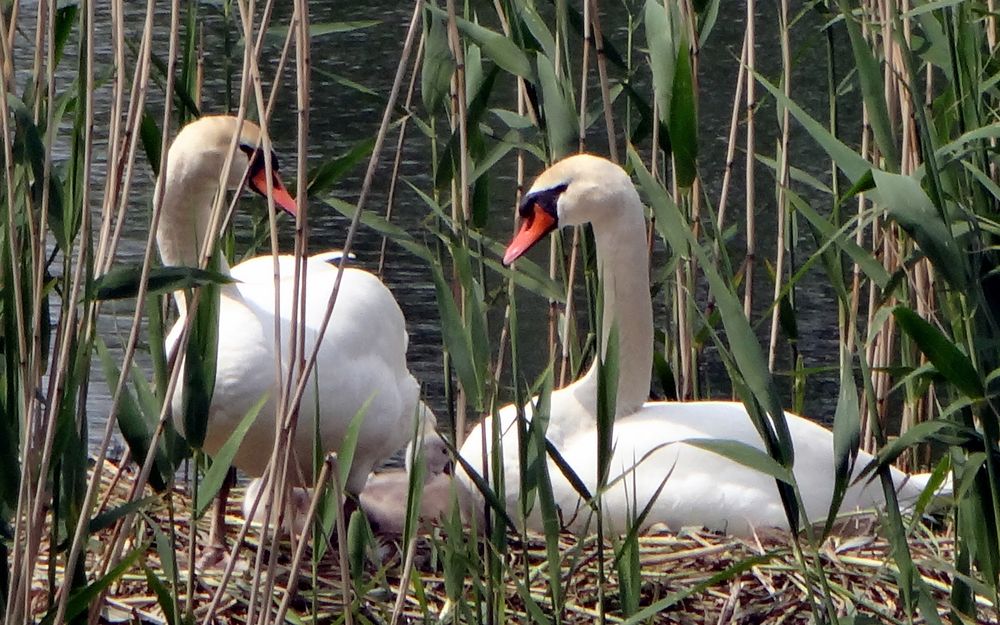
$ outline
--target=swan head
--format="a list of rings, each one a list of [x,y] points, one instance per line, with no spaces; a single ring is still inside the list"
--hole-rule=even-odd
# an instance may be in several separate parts
[[[506,250],[503,261],[506,266],[521,256],[548,234],[559,227],[599,222],[616,216],[616,209],[629,206],[640,206],[637,193],[628,174],[619,166],[604,158],[589,154],[577,154],[559,161],[539,175],[519,206],[521,225],[518,232]]]
[[[182,177],[191,182],[209,187],[216,185],[235,135],[236,147],[226,184],[228,190],[239,189],[246,177],[248,189],[266,198],[268,185],[266,161],[270,161],[272,195],[277,206],[292,214],[296,214],[296,202],[284,185],[279,173],[279,163],[273,151],[266,154],[261,141],[261,131],[258,125],[248,120],[239,121],[235,116],[222,115],[203,117],[184,126],[171,145],[168,155],[168,175]]]

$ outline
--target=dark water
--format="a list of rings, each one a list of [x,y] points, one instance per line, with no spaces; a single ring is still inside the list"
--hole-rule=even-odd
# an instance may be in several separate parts
[[[313,166],[340,155],[376,133],[384,105],[381,100],[340,85],[335,77],[350,79],[381,95],[389,92],[413,6],[384,0],[365,3],[311,3],[312,23],[376,19],[379,25],[353,32],[314,37],[312,44],[312,77],[309,158]],[[715,204],[721,185],[732,98],[743,31],[743,13],[722,17],[700,54],[700,168],[707,195]],[[425,387],[429,403],[441,414],[445,414],[443,360],[438,312],[430,276],[423,262],[390,243],[383,277],[405,313],[410,337],[410,367]],[[836,305],[821,273],[798,289],[800,348],[806,367],[826,366],[837,362]],[[223,20],[204,5],[206,58],[202,110],[207,113],[226,112],[226,73]],[[796,100],[818,117],[825,117],[825,75],[823,50],[819,39],[798,41],[800,50],[794,78]],[[290,72],[269,128],[282,161],[285,180],[295,180],[295,115],[294,76]],[[152,174],[144,172],[133,189],[132,209],[119,255],[122,263],[140,259],[148,233],[148,208],[153,186]],[[513,153],[493,170],[488,231],[501,240],[511,228],[515,190]],[[310,204],[311,249],[341,248],[349,222],[317,200]],[[772,172],[758,164],[758,227],[761,257],[773,256],[776,211]],[[402,160],[401,175],[421,189],[430,190],[429,142],[411,125]],[[835,375],[811,375],[807,389],[806,413],[821,420],[831,419],[837,385]],[[421,237],[427,209],[420,198],[403,183],[397,187],[394,223]],[[545,303],[536,297],[520,297],[521,346],[545,342]],[[106,305],[99,330],[113,350],[124,344],[132,318],[128,302]],[[777,38],[766,30],[777,22],[773,15],[763,13],[758,20],[761,70],[775,76],[779,66]],[[397,137],[391,133],[366,210],[385,212],[390,168]],[[793,141],[793,164],[821,176],[826,160],[808,139],[800,136]],[[729,385],[724,371],[710,348],[701,371],[704,384],[716,397],[727,396]],[[363,228],[352,246],[360,266],[375,269],[382,238]],[[777,119],[772,105],[758,111],[758,151],[774,155]],[[89,405],[93,423],[100,423],[109,409],[108,388],[96,367]],[[626,14],[613,2],[604,18],[605,35],[623,48],[628,28]],[[361,186],[364,163],[338,182],[331,194],[354,204]],[[733,178],[729,203],[730,222],[743,222],[743,171],[738,168]],[[522,365],[531,377],[542,370],[547,349],[530,351]],[[763,267],[758,265],[757,300],[761,305],[770,300],[772,287]],[[590,150],[603,153],[604,128],[596,123],[587,141]],[[269,76],[281,42],[275,42],[265,51],[264,74]],[[158,40],[165,55],[169,14],[158,17]],[[129,6],[137,40],[141,29],[142,6]],[[97,94],[105,124],[111,91],[105,88]],[[755,316],[761,338],[766,341],[770,317]],[[150,109],[162,108],[162,90],[150,91]],[[282,243],[291,250],[291,223],[282,223]],[[730,243],[735,260],[741,258],[742,240],[738,233]],[[289,7],[276,8],[275,23],[287,23]],[[658,247],[653,264],[661,266],[667,259],[666,251]],[[803,231],[799,263],[811,248]],[[529,160],[529,179],[543,167]],[[103,48],[98,55],[110,60],[110,48]],[[813,28],[806,19],[800,33]],[[92,439],[100,436],[99,428],[92,427]],[[662,327],[665,322],[662,309],[657,320]],[[246,237],[237,234],[238,241],[245,246]],[[245,217],[236,223],[244,226],[250,221]],[[644,43],[642,30],[634,35]],[[239,55],[232,61],[238,69]]]

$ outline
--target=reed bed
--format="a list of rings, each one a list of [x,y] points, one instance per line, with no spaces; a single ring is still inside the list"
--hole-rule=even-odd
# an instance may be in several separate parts
[[[692,623],[812,623],[814,602],[809,589],[816,582],[804,573],[785,532],[763,533],[751,539],[738,539],[692,528],[679,532],[655,531],[639,538],[642,606],[659,608],[629,620],[616,603],[617,574],[599,575],[596,539],[566,533],[559,536],[560,551],[566,555],[559,568],[565,595],[564,623],[593,623],[601,614],[610,622]],[[349,607],[362,622],[447,622],[476,607],[470,592],[454,600],[446,589],[444,568],[446,540],[439,528],[421,537],[407,587],[400,588],[404,555],[399,542],[383,536],[365,573],[378,582],[361,584]],[[838,609],[875,622],[907,622],[889,542],[872,531],[879,519],[867,516],[844,523],[843,533],[830,536],[815,557],[822,560]],[[523,579],[508,579],[503,590],[508,601],[506,619],[513,621],[532,621],[530,610],[552,611],[546,577],[547,550],[545,536],[530,533],[511,542],[509,567],[527,572]],[[249,532],[239,552],[235,575],[227,583],[210,623],[246,623],[255,555],[261,548],[278,550],[273,602],[276,607],[286,592],[291,571],[291,546],[287,541],[265,548],[258,529]],[[329,552],[295,583],[288,619],[301,623],[337,623],[346,612],[339,586],[343,578],[338,557]],[[99,614],[102,622],[170,623],[160,596],[150,588],[148,573],[136,569],[122,574],[109,588]],[[954,558],[955,544],[951,528],[915,525],[909,542],[921,579],[931,588],[941,616],[948,615],[948,592],[955,572],[944,564]],[[182,538],[177,553],[186,553],[187,519],[172,512],[188,508],[187,493],[180,487],[167,495],[145,494],[152,498],[134,540],[147,546],[141,557],[143,570],[165,570],[186,563],[160,561],[165,554],[155,546],[155,534],[176,531]],[[100,498],[110,510],[126,502],[136,469],[106,460],[100,475]],[[195,617],[200,622],[222,582],[222,570],[199,571],[194,588]],[[42,617],[48,578],[39,574],[32,587],[36,617]],[[238,505],[233,502],[227,516],[234,528],[244,522]],[[607,604],[601,609],[597,589],[608,588]],[[207,523],[200,523],[197,534],[203,541],[207,534]],[[106,540],[108,529],[94,534],[94,541]],[[43,544],[42,559],[48,561],[50,545]],[[989,599],[977,595],[979,604],[989,608]],[[400,595],[402,610],[395,612]],[[980,623],[997,623],[994,617]]]
[[[0,236],[0,551],[0,607],[4,623],[165,622],[508,622],[997,622],[1000,597],[1000,421],[994,393],[1000,364],[1000,301],[996,298],[1000,199],[1000,72],[995,1],[874,0],[724,4],[719,0],[621,2],[414,2],[400,20],[313,21],[317,5],[251,0],[81,3],[12,1],[0,10],[0,136],[3,142]],[[596,352],[599,280],[589,231],[554,237],[546,262],[521,261],[515,272],[496,262],[521,191],[543,165],[582,149],[606,154],[631,172],[649,209],[657,338],[654,372],[656,392],[680,400],[733,397],[780,426],[782,413],[827,405],[837,442],[837,490],[858,448],[878,454],[869,476],[888,484],[888,463],[934,470],[957,485],[955,500],[931,526],[906,520],[892,504],[878,523],[851,539],[811,527],[792,537],[740,541],[696,531],[577,538],[554,531],[542,536],[506,531],[500,515],[490,515],[484,537],[463,532],[454,518],[429,536],[405,535],[396,556],[338,518],[337,545],[282,543],[277,532],[249,533],[236,562],[253,563],[220,575],[195,570],[204,504],[220,486],[228,461],[213,462],[175,432],[167,400],[180,386],[206,406],[214,377],[212,256],[310,248],[310,223],[325,212],[345,215],[345,253],[363,230],[383,236],[377,266],[390,274],[393,249],[424,265],[437,307],[441,360],[442,421],[457,447],[479,416],[576,378]],[[201,266],[170,274],[157,265],[153,239],[162,199],[150,190],[178,127],[208,112],[225,112],[262,122],[264,148],[280,143],[302,202],[293,228],[260,204],[235,237],[232,216],[240,197],[218,197],[214,210],[220,238],[204,242]],[[311,153],[311,130],[324,111],[316,102],[314,42],[369,28],[395,29],[398,60],[390,83],[379,93],[341,75],[331,79],[358,100],[379,102],[365,138],[341,154]],[[283,389],[270,483],[281,482],[312,357],[299,344]],[[187,288],[192,300],[184,348],[193,375],[181,380],[161,346],[174,315],[165,292]],[[522,309],[548,301],[546,339],[534,339]],[[791,464],[789,442],[761,420],[775,462]],[[123,232],[142,223],[133,265],[123,266]],[[119,466],[106,460],[120,437],[132,460]],[[96,415],[87,402],[99,384],[111,397]],[[284,114],[285,137],[268,135],[268,123]],[[710,126],[707,100],[728,107]],[[204,415],[192,409],[187,424],[204,429]],[[325,501],[340,499],[333,477]],[[788,485],[785,506],[794,509],[794,485]]]

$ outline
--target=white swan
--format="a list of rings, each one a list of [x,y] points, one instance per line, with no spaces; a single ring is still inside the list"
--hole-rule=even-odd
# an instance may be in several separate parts
[[[338,272],[327,253],[306,261],[305,324],[298,330],[305,339],[305,358],[319,342],[318,357],[300,404],[289,477],[291,487],[311,483],[315,447],[324,453],[338,449],[353,418],[366,405],[353,462],[346,480],[346,491],[359,494],[373,466],[405,445],[411,437],[419,399],[419,385],[406,366],[407,335],[403,315],[393,296],[377,277],[359,269],[345,269],[333,314],[323,337],[318,334]],[[280,394],[275,368],[275,315],[280,319],[281,369],[288,379],[295,260],[290,256],[278,256],[280,311],[275,311],[274,258],[264,255],[221,270],[240,280],[221,289],[219,320],[217,374],[203,448],[211,455],[217,452],[251,408],[264,396],[268,397],[232,462],[251,476],[260,476],[269,462],[276,437],[275,416]],[[165,177],[160,180],[164,192],[157,242],[164,265],[197,266],[203,240],[209,236],[210,217],[224,163],[236,136],[233,163],[225,188],[238,189],[249,167],[248,187],[259,194],[266,194],[266,171],[258,126],[229,116],[205,117],[184,127],[170,146]],[[293,214],[297,204],[281,183],[276,158],[271,153],[273,197],[277,205]],[[182,294],[177,294],[180,318],[166,338],[168,353],[173,351],[184,323],[185,303]],[[171,401],[176,422],[183,428],[180,390]]]
[[[575,155],[555,164],[540,175],[520,205],[521,229],[506,251],[504,262],[509,264],[552,230],[564,225],[592,224],[604,296],[604,339],[615,322],[619,333],[619,380],[610,481],[625,475],[603,495],[604,526],[616,534],[627,531],[635,517],[665,484],[645,520],[645,527],[659,522],[675,530],[685,526],[700,526],[737,535],[748,535],[754,528],[789,527],[774,478],[709,451],[681,442],[689,439],[735,440],[763,450],[764,445],[741,402],[647,402],[651,370],[653,333],[644,211],[636,190],[626,172],[608,160],[590,155]],[[547,437],[593,494],[597,488],[597,373],[595,364],[580,380],[552,393]],[[829,430],[802,417],[785,413],[795,450],[794,472],[810,522],[825,521],[834,489],[833,436]],[[506,509],[517,522],[520,490],[516,406],[508,405],[499,410]],[[548,469],[562,524],[576,530],[595,527],[591,514],[560,469],[549,459]],[[487,450],[491,449],[492,417],[486,417],[470,434],[459,453],[482,477],[483,472],[483,431]],[[839,509],[843,512],[885,506],[879,482],[851,484]],[[908,475],[892,467],[892,477],[902,504],[912,504],[927,484],[927,475]],[[460,469],[458,475],[482,511],[482,499],[470,476]],[[537,502],[525,523],[534,530],[543,529]],[[854,476],[873,458],[861,451],[855,465]],[[526,418],[531,416],[531,405],[525,407]]]

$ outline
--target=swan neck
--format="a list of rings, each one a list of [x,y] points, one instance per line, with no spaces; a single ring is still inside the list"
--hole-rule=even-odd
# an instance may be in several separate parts
[[[633,413],[645,403],[649,396],[653,348],[653,324],[649,277],[649,260],[644,213],[637,196],[633,206],[624,207],[611,219],[593,224],[599,271],[603,295],[603,320],[600,341],[603,359],[606,355],[612,328],[617,327],[618,343],[618,367],[619,373],[616,412],[619,416]],[[584,376],[593,387],[596,408],[597,361]]]
[[[165,266],[200,267],[200,255],[205,240],[209,232],[214,201],[219,190],[218,168],[211,175],[205,172],[212,169],[199,162],[188,162],[182,159],[169,159],[156,238],[161,260]],[[229,268],[223,257],[220,261],[220,271],[228,274]],[[156,184],[161,184],[163,177]]]

